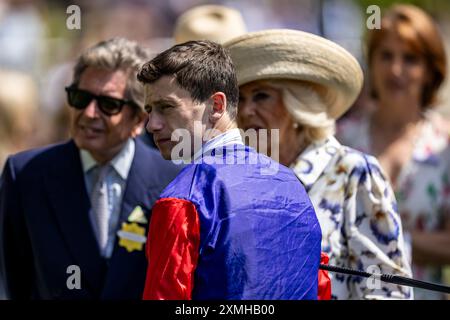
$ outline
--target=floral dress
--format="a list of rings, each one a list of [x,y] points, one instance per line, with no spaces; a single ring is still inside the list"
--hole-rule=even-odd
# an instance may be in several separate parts
[[[446,125],[442,118],[435,112],[428,112],[425,116],[425,122],[418,139],[415,143],[412,158],[400,171],[397,184],[394,188],[405,233],[405,237],[408,241],[408,259],[411,260],[409,232],[414,230],[431,232],[444,229],[445,221],[449,220],[450,196],[450,156],[449,133]],[[338,131],[338,136],[341,142],[363,152],[371,152],[370,144],[369,125],[370,113],[358,118],[348,119],[340,124]],[[441,267],[424,267],[412,265],[414,278],[421,280],[442,283]],[[440,299],[444,296],[437,292],[415,289],[414,293],[415,299]]]
[[[406,255],[401,223],[394,195],[375,158],[341,145],[333,136],[325,140],[314,143],[301,153],[291,167],[305,187],[314,206],[322,231],[322,250],[329,255],[331,265],[351,268],[374,273],[388,273],[411,277],[411,271]],[[412,292],[410,288],[363,278],[329,272],[332,283],[332,299],[412,299]]]

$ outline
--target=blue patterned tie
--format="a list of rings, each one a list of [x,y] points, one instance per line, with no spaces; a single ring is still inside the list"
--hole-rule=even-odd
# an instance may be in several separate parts
[[[98,177],[92,191],[91,198],[92,209],[95,217],[97,229],[97,237],[102,257],[104,256],[108,238],[108,214],[109,210],[108,205],[108,195],[106,179],[107,175],[109,171],[110,167],[108,164],[103,166],[98,166],[96,169]]]

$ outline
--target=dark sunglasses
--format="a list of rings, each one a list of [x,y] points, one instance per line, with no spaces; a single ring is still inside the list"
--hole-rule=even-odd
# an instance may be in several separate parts
[[[65,88],[67,95],[68,102],[71,107],[81,110],[86,108],[93,99],[95,99],[100,110],[105,114],[109,116],[115,115],[121,112],[125,104],[127,104],[139,108],[136,103],[130,100],[124,100],[102,95],[95,95],[88,91],[80,89],[73,85]]]

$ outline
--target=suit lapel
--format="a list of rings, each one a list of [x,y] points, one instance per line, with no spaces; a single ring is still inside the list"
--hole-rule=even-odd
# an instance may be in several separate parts
[[[147,215],[151,209],[151,205],[159,195],[159,190],[150,187],[154,184],[154,179],[151,172],[148,171],[149,167],[148,163],[152,161],[151,157],[147,154],[144,146],[139,140],[135,140],[136,144],[135,153],[128,177],[124,194],[118,228],[120,228],[122,222],[126,222],[134,209],[139,206],[143,209],[145,214]],[[146,216],[147,220],[150,217]]]
[[[61,153],[60,159],[52,166],[50,172],[45,178],[45,186],[49,195],[50,201],[53,208],[67,246],[75,261],[80,268],[82,273],[82,279],[86,280],[87,284],[95,293],[99,292],[103,282],[104,268],[104,263],[103,259],[100,255],[96,239],[91,224],[89,215],[90,203],[86,190],[79,152],[73,141],[69,141],[64,147]]]

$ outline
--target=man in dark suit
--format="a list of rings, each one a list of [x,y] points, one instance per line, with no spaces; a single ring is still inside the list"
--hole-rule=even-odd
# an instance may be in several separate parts
[[[9,299],[141,299],[145,280],[146,264],[144,247],[151,207],[164,187],[176,176],[178,169],[170,162],[162,159],[160,154],[135,137],[141,134],[146,116],[144,111],[142,86],[137,82],[136,73],[141,64],[148,59],[148,54],[135,43],[124,39],[116,38],[98,44],[84,52],[79,58],[75,67],[73,84],[66,89],[72,114],[71,132],[73,137],[69,142],[20,153],[9,158],[4,168],[0,190],[0,249],[2,277]]]

